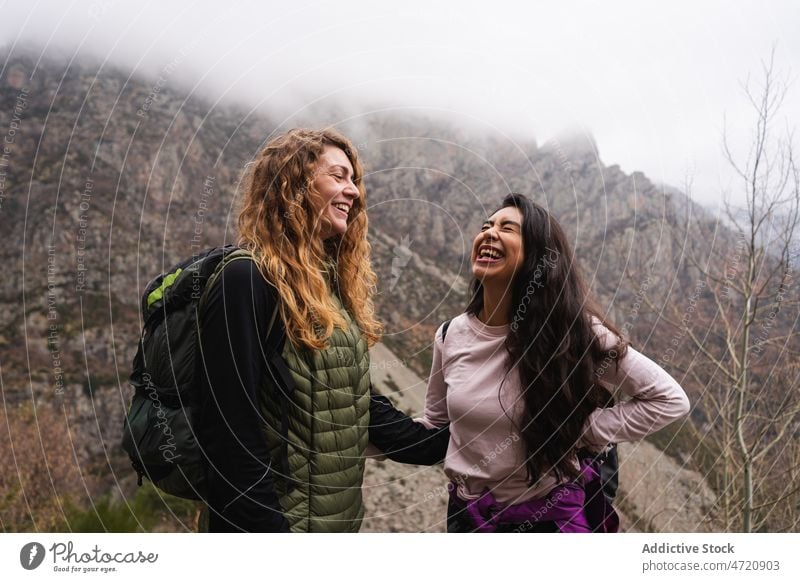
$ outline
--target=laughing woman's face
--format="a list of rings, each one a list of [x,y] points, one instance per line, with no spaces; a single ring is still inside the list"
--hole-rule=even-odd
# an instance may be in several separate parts
[[[482,226],[480,231],[474,240],[472,249],[471,260],[473,275],[484,283],[491,281],[510,283],[516,272],[522,264],[524,259],[524,251],[522,241],[522,214],[520,210],[514,207],[506,207],[493,214]]]
[[[321,224],[320,233],[323,240],[346,232],[350,213],[353,205],[360,193],[354,182],[354,173],[351,162],[343,150],[333,146],[326,146],[319,158],[314,183],[314,187],[320,198],[320,207],[317,215]]]

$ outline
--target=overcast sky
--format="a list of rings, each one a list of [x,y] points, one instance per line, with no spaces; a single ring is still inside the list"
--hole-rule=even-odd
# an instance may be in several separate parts
[[[725,115],[734,148],[744,153],[753,119],[739,86],[748,75],[758,81],[761,63],[775,46],[776,69],[794,80],[782,123],[796,126],[800,120],[800,2],[682,2],[536,2],[399,0],[395,1],[281,2],[54,1],[3,2],[0,8],[0,45],[34,42],[70,56],[84,51],[147,75],[169,70],[167,82],[188,83],[205,98],[240,101],[284,116],[311,107],[344,103],[354,114],[367,115],[375,106],[451,112],[448,117],[485,125],[486,129],[545,141],[566,131],[586,131],[595,136],[602,162],[644,172],[655,182],[682,186],[688,173],[694,182],[693,199],[715,207],[723,189],[738,192],[719,150]]]

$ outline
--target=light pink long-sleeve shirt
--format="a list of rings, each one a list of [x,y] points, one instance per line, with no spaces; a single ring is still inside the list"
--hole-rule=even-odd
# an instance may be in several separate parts
[[[458,495],[464,499],[476,498],[488,487],[500,503],[515,504],[543,496],[559,483],[552,475],[545,475],[531,487],[527,481],[524,443],[510,418],[520,419],[524,408],[519,377],[516,366],[506,375],[507,353],[503,345],[510,326],[487,326],[471,315],[462,314],[451,321],[444,344],[439,329],[435,337],[432,369],[428,385],[424,415],[420,422],[429,427],[450,423],[451,438],[444,466],[446,475],[458,485]],[[685,392],[673,378],[649,358],[629,347],[624,358],[599,370],[599,382],[617,396],[619,390],[631,399],[594,412],[588,418],[584,434],[576,445],[599,450],[609,444],[639,440],[688,413],[689,405]],[[594,328],[603,346],[608,349],[616,345],[616,336],[595,319]]]

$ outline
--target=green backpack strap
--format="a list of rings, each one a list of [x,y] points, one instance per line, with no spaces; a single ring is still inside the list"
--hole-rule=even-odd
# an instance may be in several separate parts
[[[206,304],[208,293],[221,274],[224,267],[230,263],[237,260],[253,260],[252,254],[250,252],[243,249],[237,249],[227,254],[222,258],[209,278],[198,304],[198,312],[202,313]]]

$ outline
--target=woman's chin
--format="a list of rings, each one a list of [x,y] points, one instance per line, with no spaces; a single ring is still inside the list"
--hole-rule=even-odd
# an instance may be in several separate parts
[[[481,264],[477,263],[473,263],[472,268],[472,272],[474,277],[479,280],[483,282],[485,280],[491,280],[496,273],[495,272],[496,270],[489,265]]]
[[[477,264],[473,263],[472,270],[474,278],[481,282],[484,286],[488,284],[497,287],[497,286],[508,287],[513,279],[514,273],[500,267],[502,266]]]
[[[339,236],[343,235],[347,232],[347,227],[346,223],[344,224],[329,223],[324,225],[320,232],[321,238],[325,240]]]

